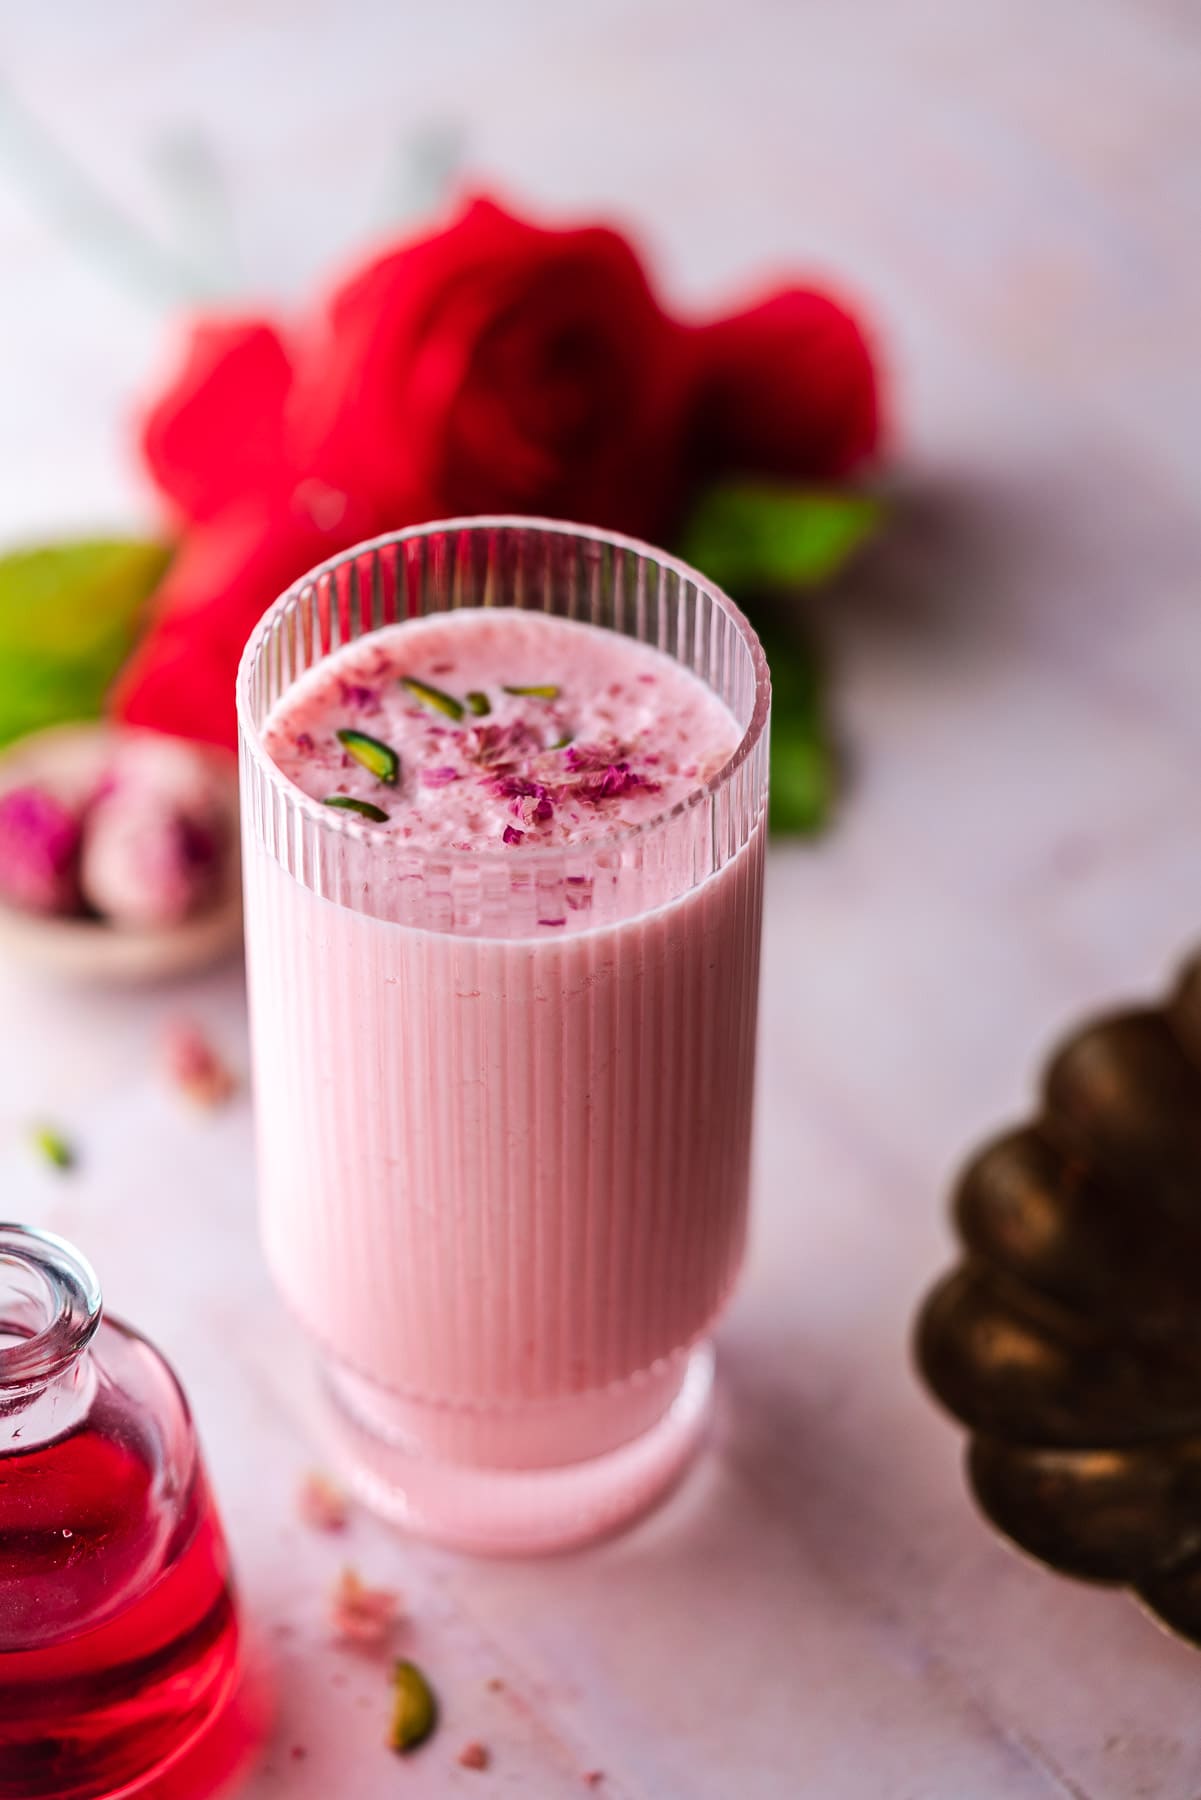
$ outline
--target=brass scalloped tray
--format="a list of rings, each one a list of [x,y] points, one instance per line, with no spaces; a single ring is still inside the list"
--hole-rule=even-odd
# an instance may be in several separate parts
[[[935,1395],[972,1433],[967,1462],[970,1485],[986,1516],[1017,1545],[1059,1571],[1081,1578],[1127,1584],[1168,1627],[1201,1645],[1201,962],[1197,956],[1162,1007],[1126,1011],[1084,1025],[1053,1056],[1044,1075],[1038,1117],[986,1146],[962,1173],[953,1204],[964,1257],[928,1296],[916,1325],[918,1367]]]

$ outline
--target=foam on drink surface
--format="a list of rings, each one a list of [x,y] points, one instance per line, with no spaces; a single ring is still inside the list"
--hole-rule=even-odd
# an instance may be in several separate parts
[[[421,618],[379,630],[338,651],[300,679],[280,701],[264,728],[264,748],[285,774],[311,797],[350,812],[387,836],[437,848],[470,849],[588,842],[657,818],[704,785],[729,759],[742,735],[730,711],[702,681],[663,652],[613,631],[538,612],[483,607]]]

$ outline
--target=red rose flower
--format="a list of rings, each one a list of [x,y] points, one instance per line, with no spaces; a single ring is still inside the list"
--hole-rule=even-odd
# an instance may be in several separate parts
[[[307,568],[362,538],[423,519],[490,511],[558,516],[668,542],[695,483],[720,473],[754,473],[819,478],[841,475],[874,448],[878,431],[875,375],[862,332],[848,313],[818,293],[788,291],[739,316],[695,329],[665,316],[630,245],[607,229],[544,230],[476,199],[445,230],[381,255],[338,287],[314,319],[288,335],[261,317],[202,322],[193,330],[180,371],[144,421],[143,450],[151,475],[186,530],[159,597],[155,624],[119,683],[114,705],[130,721],[221,743],[234,742],[233,680],[242,646],[265,607]]]
[[[443,232],[381,256],[334,291],[321,323],[299,356],[295,419],[300,436],[299,460],[386,515],[422,493],[434,515],[503,511],[562,517],[654,537],[670,529],[680,500],[679,470],[691,358],[691,336],[663,315],[630,244],[609,229],[544,230],[512,217],[487,200],[476,200]]]

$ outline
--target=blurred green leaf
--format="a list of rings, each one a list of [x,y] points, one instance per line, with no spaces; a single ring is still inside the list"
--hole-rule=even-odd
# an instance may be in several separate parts
[[[827,825],[837,790],[837,761],[827,725],[821,667],[813,648],[780,620],[756,619],[771,671],[772,685],[770,827],[775,834],[816,835]]]
[[[171,552],[161,544],[138,540],[83,540],[0,556],[0,745],[42,726],[98,715],[108,689],[135,641],[147,601],[165,571]]]
[[[833,576],[876,529],[884,515],[884,504],[873,496],[849,490],[800,490],[752,483],[714,487],[701,496],[685,527],[679,551],[683,558],[726,589],[794,589],[818,585]]]

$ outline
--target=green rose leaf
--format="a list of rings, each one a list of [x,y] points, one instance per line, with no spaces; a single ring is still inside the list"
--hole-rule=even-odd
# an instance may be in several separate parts
[[[113,679],[135,643],[147,601],[166,569],[171,552],[159,543],[131,539],[80,540],[0,556],[0,745],[43,726],[98,716]]]
[[[702,495],[687,522],[679,549],[683,558],[729,591],[794,589],[816,586],[834,576],[880,524],[886,508],[877,497],[849,490],[800,490],[760,484],[736,484],[714,487]]]
[[[817,835],[828,822],[837,790],[837,760],[825,714],[822,672],[814,649],[781,621],[756,620],[771,670],[773,694],[772,704],[769,826],[780,835]]]
[[[816,587],[835,576],[882,523],[887,509],[877,496],[848,489],[798,489],[769,484],[743,482],[717,486],[702,494],[688,520],[679,548],[683,557],[747,605],[765,646],[773,680],[770,825],[775,833],[814,835],[826,826],[838,790],[838,763],[824,709],[822,672],[816,656],[779,600],[789,592]]]

